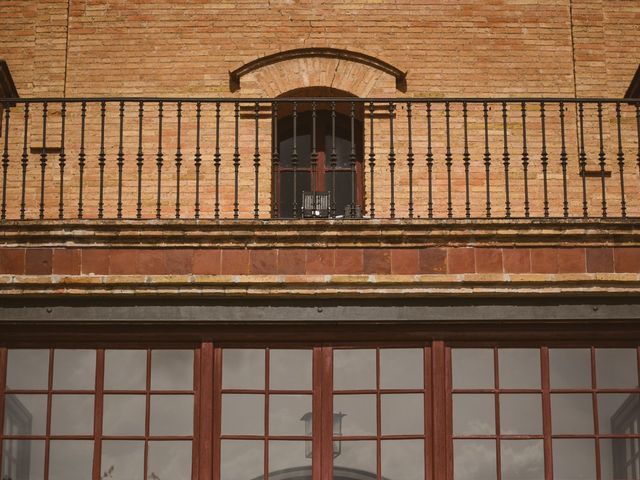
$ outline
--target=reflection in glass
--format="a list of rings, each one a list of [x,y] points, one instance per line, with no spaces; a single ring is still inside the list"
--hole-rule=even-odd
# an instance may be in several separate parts
[[[264,428],[264,395],[233,394],[223,394],[222,401],[222,434],[242,435],[255,434],[263,434]]]
[[[423,353],[422,349],[380,349],[380,385],[382,389],[392,389],[401,388],[414,389],[424,388],[423,367]]]
[[[34,435],[45,434],[46,430],[47,400],[47,395],[32,395],[20,394],[16,395],[8,394],[5,398],[5,408],[4,433],[11,435]]]
[[[53,389],[72,389],[93,390],[95,387],[95,374],[96,350],[65,350],[55,349],[54,354],[53,383]]]
[[[222,387],[227,388],[264,389],[265,373],[265,351],[257,349],[223,349],[222,383]]]
[[[307,413],[311,412],[312,406],[312,399],[311,395],[271,395],[269,402],[269,431],[270,435],[305,435],[305,423],[303,418]]]
[[[454,440],[454,480],[492,480],[496,479],[496,442],[493,440]]]
[[[153,480],[191,480],[192,453],[192,446],[190,441],[149,441],[148,464],[148,479]]]
[[[260,440],[224,440],[221,443],[221,454],[220,458],[222,479],[253,479],[263,475],[264,467],[263,459],[264,451],[264,442]]]
[[[357,389],[376,389],[376,357],[375,350],[334,350],[334,362],[333,367],[334,373],[334,390]]]
[[[381,427],[383,435],[423,434],[424,430],[424,406],[423,395],[419,394],[383,394],[381,397]]]
[[[270,350],[270,376],[269,380],[271,389],[276,390],[280,389],[309,390],[312,388],[312,350]]]
[[[107,390],[144,390],[146,386],[147,358],[147,352],[144,350],[105,350],[105,357],[104,388]]]
[[[376,445],[375,441],[341,441],[341,454],[334,458],[334,478],[339,476],[340,469],[345,469],[358,470],[362,478],[367,479],[369,478],[376,479]],[[367,477],[366,473],[372,475]]]
[[[492,349],[451,349],[452,361],[453,383],[453,389],[479,389],[494,388],[494,354]]]
[[[144,442],[140,441],[122,441],[102,440],[101,472],[100,479],[129,480],[143,478],[144,474]]]
[[[453,394],[453,429],[454,435],[487,434],[495,434],[495,399],[494,395],[488,394]]]
[[[389,440],[381,442],[381,460],[382,476],[387,479],[420,480],[424,479],[424,440]]]
[[[86,480],[91,478],[92,469],[93,447],[93,441],[87,440],[52,440],[50,444],[49,463],[49,480]]]
[[[500,388],[508,388],[539,389],[541,385],[540,351],[537,349],[499,349],[499,376]]]
[[[54,435],[90,435],[93,433],[94,421],[94,395],[77,395],[53,395],[52,400],[51,423],[51,433]]]
[[[40,440],[4,440],[3,445],[3,457],[1,476],[4,479],[19,480],[41,480],[44,476],[44,441]]]
[[[501,458],[502,480],[544,480],[544,449],[542,440],[501,440]]]
[[[500,394],[500,424],[501,434],[518,434],[527,435],[542,434],[542,403],[540,394]]]
[[[625,438],[621,439],[600,439],[600,452],[602,476],[602,480],[614,480],[629,479],[634,480],[640,477],[640,439],[636,438]]]
[[[596,374],[598,388],[638,388],[637,353],[635,349],[604,349],[598,348],[596,351]]]
[[[333,411],[334,415],[342,415],[342,434],[346,436],[357,435],[376,435],[376,399],[375,395],[334,395],[333,404]]]
[[[311,456],[307,456],[305,452],[305,441],[269,441],[269,471],[271,476],[282,470],[296,468],[296,479],[307,479],[311,480]],[[285,475],[284,478],[294,478]],[[308,472],[308,476],[303,474]]]
[[[192,435],[193,431],[193,395],[152,395],[150,401],[150,435]]]
[[[594,432],[592,398],[590,394],[551,394],[551,401],[552,434],[589,434]]]
[[[640,433],[640,394],[623,394],[598,394],[598,403],[599,429],[601,434],[627,434],[625,435]]]
[[[154,390],[190,390],[193,386],[193,373],[194,369],[193,350],[153,350],[151,362],[151,388]]]
[[[591,355],[589,349],[549,349],[550,363],[550,384],[551,388],[591,388],[592,384],[591,373]]]
[[[144,435],[145,429],[145,420],[146,398],[144,395],[105,395],[103,406],[103,433],[106,435]]]
[[[553,439],[552,443],[553,453],[553,468],[554,480],[591,480],[596,478],[595,457],[595,447],[594,440],[590,439]]]
[[[49,350],[15,349],[9,349],[8,354],[7,365],[6,384],[9,389],[47,389],[48,383]]]

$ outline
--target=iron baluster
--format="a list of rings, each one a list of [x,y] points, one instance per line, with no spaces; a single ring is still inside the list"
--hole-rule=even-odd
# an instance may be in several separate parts
[[[635,107],[636,107],[636,117],[637,137],[637,165],[640,173],[640,104],[637,103]]]
[[[369,137],[370,142],[369,157],[370,181],[370,218],[375,218],[374,184],[375,164],[374,136],[374,107],[373,102],[369,102],[370,124],[370,133]]]
[[[177,102],[177,127],[176,150],[175,160],[176,172],[176,191],[175,214],[175,218],[178,219],[180,218],[180,212],[181,208],[180,201],[180,180],[182,159],[181,146],[181,129],[182,107],[182,102]]]
[[[602,112],[602,103],[598,101],[597,106],[598,125],[599,139],[599,161],[601,182],[602,198],[602,217],[605,218],[607,217],[607,206],[605,186],[605,177],[606,155],[604,149],[603,129]]]
[[[144,162],[143,143],[142,137],[143,133],[143,126],[144,104],[141,100],[139,103],[138,116],[138,149],[136,162],[137,166],[137,196],[136,219],[142,219],[142,175]]]
[[[395,161],[394,138],[394,132],[393,123],[395,112],[395,105],[391,102],[389,105],[390,131],[390,139],[389,154],[388,158],[390,173],[390,218],[395,218]]]
[[[25,219],[26,199],[26,173],[29,160],[28,145],[28,135],[29,115],[30,103],[25,103],[24,113],[23,150],[21,160],[21,171],[22,175],[21,182],[21,194],[20,217],[21,221]]]
[[[447,217],[452,219],[453,215],[452,190],[452,160],[450,134],[450,103],[445,101],[446,138],[446,145],[445,162],[447,170]]]
[[[549,216],[548,187],[548,156],[546,142],[546,125],[545,102],[540,102],[541,130],[542,140],[541,161],[543,176],[543,209],[545,218]]]
[[[563,215],[566,219],[569,215],[568,191],[567,182],[567,157],[565,135],[565,113],[564,103],[560,102],[559,108],[560,112],[561,140],[561,152],[560,156],[561,162],[563,186]]]
[[[98,157],[99,173],[99,191],[98,214],[99,219],[103,219],[104,209],[104,171],[106,162],[105,151],[105,126],[106,108],[106,104],[103,100],[101,103],[101,122],[100,145],[100,149]]]
[[[491,217],[491,202],[490,179],[491,156],[489,146],[488,119],[488,106],[487,102],[483,102],[484,135],[485,139],[485,148],[484,157],[485,173],[486,195],[486,217],[489,218]]]
[[[161,100],[158,105],[158,148],[156,157],[157,179],[156,206],[156,218],[161,219],[162,197],[162,178],[163,156],[162,131],[163,117],[163,103]]]
[[[312,104],[312,125],[311,140],[312,144],[311,159],[311,179],[312,201],[312,211],[314,216],[317,209],[316,189],[317,163],[318,159],[317,146],[316,132],[317,112],[316,110],[317,106],[315,100]]]
[[[297,141],[297,102],[293,102],[293,113],[292,117],[293,125],[293,141],[291,159],[292,166],[293,172],[293,189],[292,193],[293,197],[292,208],[292,215],[295,219],[298,215],[297,190],[297,170],[298,164]]]
[[[0,210],[0,220],[6,220],[7,194],[6,195],[7,187],[7,176],[10,158],[9,153],[9,136],[10,114],[10,106],[5,104],[4,108],[6,112],[5,117],[4,146],[2,158],[2,202]]]
[[[234,140],[234,152],[233,156],[234,174],[234,207],[233,211],[234,219],[238,219],[239,215],[239,168],[240,164],[239,141],[239,102],[234,102],[234,127],[235,131]]]
[[[119,108],[119,144],[117,156],[118,179],[117,194],[117,218],[122,219],[122,191],[123,169],[124,164],[123,143],[123,135],[124,113],[124,102],[121,101]]]
[[[66,160],[65,149],[65,134],[66,112],[66,102],[62,102],[61,107],[61,138],[59,158],[60,183],[59,188],[59,219],[64,219],[64,176]]]
[[[201,111],[202,109],[201,102],[196,102],[196,143],[194,156],[195,176],[195,193],[194,216],[198,220],[200,217],[200,177],[201,161],[200,140],[201,118]]]
[[[432,183],[433,163],[432,140],[432,119],[431,102],[427,102],[427,152],[426,159],[428,175],[428,218],[433,219],[433,198]]]
[[[254,162],[255,178],[254,182],[255,186],[254,199],[254,218],[259,219],[259,173],[260,163],[259,140],[259,112],[260,108],[259,103],[255,103],[255,143]]]
[[[278,135],[278,104],[274,102],[272,104],[272,118],[273,132],[272,155],[272,173],[273,195],[273,217],[277,218],[279,215],[279,154]]]
[[[351,141],[350,150],[350,160],[351,182],[350,180],[351,188],[351,210],[350,215],[352,218],[355,217],[356,211],[356,161],[355,138],[355,103],[351,101],[350,122]]]
[[[584,112],[583,103],[579,102],[579,144],[580,142],[579,151],[579,156],[580,174],[582,178],[583,214],[584,219],[588,217],[587,189],[586,184],[586,169],[587,159],[584,140]]]
[[[412,145],[412,106],[411,102],[407,102],[407,119],[408,137],[407,156],[409,188],[409,197],[408,212],[409,218],[413,218],[414,214],[413,189],[413,175],[414,155]]]
[[[336,174],[337,162],[336,139],[335,131],[336,115],[336,105],[335,101],[331,101],[331,130],[332,146],[330,158],[330,163],[332,171],[332,188],[330,197],[331,203],[331,217],[336,217],[336,206],[335,202],[336,196]],[[295,140],[295,133],[294,138]]]
[[[624,176],[624,154],[622,142],[621,123],[621,113],[620,104],[618,101],[616,104],[616,117],[617,131],[618,149],[617,158],[619,170],[620,180],[621,204],[621,215],[624,219],[627,216],[626,207],[625,191]]]
[[[216,220],[220,218],[219,185],[221,156],[220,151],[220,102],[216,102],[215,127],[215,146],[214,161],[215,183],[214,217]]]
[[[78,204],[78,219],[83,219],[83,194],[84,170],[86,162],[85,147],[85,138],[86,116],[86,101],[83,101],[81,107],[81,130],[80,147],[78,159],[79,173],[79,181]]]
[[[468,111],[467,102],[463,102],[463,119],[464,141],[463,161],[465,172],[465,214],[466,218],[470,218],[471,214],[470,193],[470,156],[468,144]]]
[[[528,176],[529,158],[527,146],[526,110],[526,104],[523,100],[521,103],[522,129],[523,146],[522,155],[523,176],[524,188],[524,213],[526,218],[529,218],[530,214],[530,208],[528,184]]]
[[[510,195],[509,186],[510,188],[509,181],[510,155],[508,148],[508,134],[507,127],[508,115],[506,102],[502,102],[503,133],[503,144],[504,148],[503,153],[504,178],[505,182],[505,217],[510,219],[511,215]]]
[[[41,175],[40,176],[40,191],[39,214],[39,219],[44,219],[45,205],[45,178],[47,162],[46,137],[47,130],[46,128],[47,124],[48,102],[43,102],[43,111],[42,115],[43,121],[42,140],[42,144],[40,158]]]

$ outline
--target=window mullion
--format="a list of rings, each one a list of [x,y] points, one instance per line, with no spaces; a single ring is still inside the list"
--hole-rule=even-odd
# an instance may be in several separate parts
[[[541,356],[541,373],[542,391],[543,413],[543,436],[545,480],[553,480],[553,457],[551,431],[551,409],[550,386],[549,361],[549,351],[548,347],[542,347],[540,352]]]
[[[318,415],[314,411],[314,456],[313,460],[315,479],[332,480],[333,474],[333,349],[329,347],[314,348],[315,357],[320,359],[318,370],[314,369],[314,375],[317,371],[320,375],[318,379],[314,381],[314,401],[319,402]],[[315,421],[315,417],[319,417],[319,423]],[[317,444],[321,448],[315,448]]]
[[[0,348],[0,475],[2,475],[4,446],[4,424],[5,392],[7,365],[7,348]]]
[[[104,398],[103,392],[104,390],[104,362],[105,354],[104,349],[98,349],[96,353],[97,354],[96,363],[94,402],[94,444],[93,467],[92,476],[93,480],[100,480],[101,476],[101,454]]]
[[[212,454],[213,460],[212,464],[213,468],[212,476],[213,480],[220,480],[221,472],[221,464],[220,460],[221,452],[221,410],[222,395],[221,391],[222,373],[222,349],[218,347],[212,349],[213,360],[212,363],[213,370],[212,396],[212,401],[209,403],[212,409],[212,416],[211,420],[212,430]]]
[[[430,433],[432,437],[432,451],[431,451],[433,479],[449,478],[452,468],[447,453],[452,446],[451,429],[451,410],[450,406],[451,390],[448,380],[450,373],[450,350],[446,348],[443,341],[434,341],[431,348],[431,385],[432,409],[429,413],[432,419],[432,429]]]
[[[194,423],[198,431],[198,436],[197,446],[199,453],[198,480],[211,480],[213,468],[212,464],[213,456],[213,418],[214,400],[213,396],[214,382],[214,350],[211,342],[203,342],[200,348],[200,352],[199,356],[200,362],[198,366],[200,372],[199,377],[199,390],[195,393],[199,400],[197,412],[199,416]],[[219,452],[215,452],[215,456],[219,457]]]

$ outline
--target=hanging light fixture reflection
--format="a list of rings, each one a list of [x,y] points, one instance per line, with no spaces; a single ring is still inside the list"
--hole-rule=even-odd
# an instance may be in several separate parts
[[[333,414],[333,432],[334,436],[338,437],[342,436],[342,420],[346,415],[341,412]],[[300,420],[305,422],[305,436],[312,436],[313,432],[312,412],[308,412],[302,416]],[[338,457],[341,453],[341,441],[339,440],[333,442],[333,458]],[[305,458],[312,458],[312,441],[308,440],[305,443]]]

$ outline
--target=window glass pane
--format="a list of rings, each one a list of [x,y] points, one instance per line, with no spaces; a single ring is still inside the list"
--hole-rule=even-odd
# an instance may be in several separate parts
[[[348,478],[358,474],[363,478],[376,478],[376,445],[375,441],[342,441],[336,440],[334,443],[334,478]]]
[[[357,389],[376,389],[376,357],[375,350],[345,350],[334,350],[334,390]]]
[[[529,435],[542,434],[542,405],[541,396],[537,394],[500,394],[500,424],[501,434],[516,435],[516,434]]]
[[[253,434],[263,434],[264,428],[264,395],[229,394],[224,394],[222,398],[222,434],[242,435]]]
[[[494,388],[494,373],[493,350],[489,349],[451,349],[452,359],[453,383],[453,389],[485,389]]]
[[[380,349],[380,385],[382,389],[409,388],[424,388],[423,367],[423,349]]]
[[[550,384],[551,388],[591,388],[592,383],[591,376],[591,357],[590,350],[586,349],[550,349],[549,353],[550,357]]]
[[[193,386],[193,379],[194,363],[192,350],[152,350],[151,375],[151,388],[155,390],[190,390]]]
[[[145,431],[145,420],[146,398],[144,395],[105,395],[103,403],[103,433],[106,435],[144,435]]]
[[[600,452],[602,476],[602,480],[636,479],[640,474],[640,439],[636,438],[624,438],[620,439],[600,439]]]
[[[312,350],[270,350],[270,378],[269,376],[270,389],[276,390],[283,389],[311,390],[312,386]]]
[[[5,396],[5,408],[4,433],[11,435],[37,435],[46,433],[47,395],[24,395],[26,394],[12,395],[10,394]]]
[[[152,395],[150,401],[150,435],[192,435],[193,431],[193,395]]]
[[[496,479],[496,442],[493,440],[454,440],[454,480],[492,480]]]
[[[263,441],[241,440],[222,440],[221,445],[221,479],[255,479],[263,475],[264,469],[263,457],[264,453],[264,445]]]
[[[9,389],[47,389],[48,385],[49,350],[13,349],[8,349],[7,374],[6,384]]]
[[[595,447],[594,440],[590,439],[554,439],[552,442],[553,454],[553,468],[554,480],[591,480],[596,478],[595,459]]]
[[[279,188],[280,196],[280,200],[278,208],[279,216],[283,218],[293,218],[293,186],[294,174],[290,171],[285,172],[280,172],[280,184]],[[300,215],[302,204],[302,191],[311,191],[311,179],[310,172],[306,171],[298,171],[296,177],[296,195],[298,211],[298,216]]]
[[[40,440],[4,440],[3,445],[3,454],[2,479],[19,480],[42,480],[44,477],[44,441]]]
[[[312,399],[311,395],[271,395],[269,401],[269,423],[270,435],[305,435],[305,415],[311,412],[312,408]]]
[[[147,358],[147,352],[144,350],[105,350],[105,367],[104,388],[107,390],[144,390],[146,386]]]
[[[637,354],[635,349],[602,349],[598,348],[596,352],[597,382],[598,388],[638,388],[637,358]]]
[[[500,388],[530,388],[539,389],[541,385],[540,351],[537,349],[499,349],[499,378]]]
[[[295,468],[296,474],[295,479],[306,480],[311,480],[311,463],[312,459],[311,442],[299,441],[269,441],[269,471],[273,478],[293,478],[282,471],[289,469]],[[280,476],[276,475],[279,471]]]
[[[335,142],[336,152],[336,164],[338,168],[350,168],[350,155],[351,149],[350,132],[350,126],[346,122],[342,122],[342,135],[349,135],[349,139],[338,136],[338,132],[336,132]],[[327,169],[330,164],[330,157],[333,147],[333,138],[330,132],[325,137],[325,147],[327,154]],[[338,125],[336,125],[336,129],[339,129]]]
[[[390,440],[381,442],[382,477],[389,479],[418,480],[424,480],[424,442],[421,440]]]
[[[453,431],[455,435],[486,434],[495,434],[495,399],[494,395],[488,394],[455,394],[453,397]]]
[[[334,395],[333,414],[342,416],[342,435],[376,435],[376,399],[375,395]]]
[[[594,432],[593,419],[592,398],[590,394],[551,394],[551,401],[552,434],[589,434]]]
[[[601,434],[635,434],[640,433],[640,395],[636,394],[598,394],[599,430]]]
[[[92,350],[62,350],[56,349],[54,355],[53,389],[74,389],[93,390],[95,387],[95,373],[96,351]]]
[[[51,424],[51,433],[55,435],[91,435],[93,432],[94,420],[94,395],[52,395],[52,401]]]
[[[350,211],[345,213],[345,207],[351,204],[352,187],[354,190],[354,195],[356,195],[356,204],[360,203],[357,197],[356,185],[351,183],[351,172],[341,171],[336,171],[336,191],[335,196],[335,206],[336,218],[341,218],[351,213]],[[327,191],[333,192],[333,172],[325,172],[325,183]],[[354,177],[356,182],[358,177]]]
[[[300,168],[309,168],[310,164],[311,144],[311,137],[310,133],[302,133],[297,130],[296,140],[297,166]],[[293,136],[285,139],[280,142],[280,164],[281,168],[292,168],[292,157],[294,145]],[[301,119],[299,115],[297,122],[297,126],[300,126]],[[293,125],[293,116],[289,120],[290,124]]]
[[[149,479],[152,480],[191,480],[192,453],[192,446],[190,441],[149,441],[148,465]]]
[[[102,440],[101,472],[100,479],[126,480],[132,480],[144,477],[144,442],[138,441],[120,441]]]
[[[501,440],[501,456],[502,480],[544,480],[544,452],[542,440]]]
[[[52,440],[50,444],[49,471],[49,480],[86,480],[91,478],[92,469],[93,447],[93,441],[83,440]]]
[[[265,373],[265,354],[264,350],[252,349],[224,349],[223,354],[223,369],[222,384],[223,388],[233,388],[264,389]]]
[[[381,426],[383,435],[420,434],[424,433],[424,406],[423,395],[419,394],[385,394],[381,396]]]

